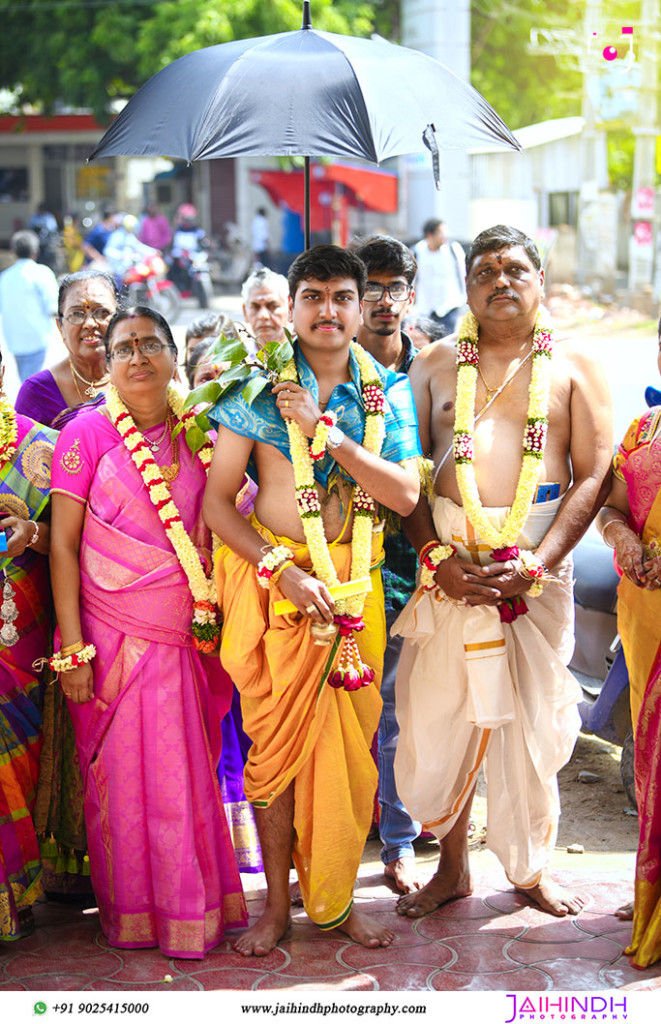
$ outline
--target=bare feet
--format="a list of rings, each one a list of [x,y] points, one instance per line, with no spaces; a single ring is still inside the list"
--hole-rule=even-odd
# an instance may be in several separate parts
[[[574,895],[554,881],[545,870],[537,886],[530,888],[522,888],[515,886],[516,891],[520,892],[532,899],[541,909],[559,917],[570,915],[576,915],[584,908],[584,902],[582,898]]]
[[[633,920],[634,912],[634,902],[632,901],[617,909],[614,913],[620,920],[627,921]]]
[[[420,883],[416,878],[414,872],[415,863],[413,857],[406,857],[396,859],[387,863],[384,868],[384,876],[393,882],[397,890],[401,893],[406,894],[414,892],[420,888]]]
[[[265,956],[274,949],[280,939],[284,937],[291,924],[291,919],[288,912],[282,915],[267,907],[261,918],[244,933],[234,944],[233,948],[244,956]]]
[[[395,937],[393,932],[389,929],[376,923],[370,916],[353,908],[344,922],[335,929],[344,933],[356,942],[369,948],[384,947],[389,946]]]
[[[421,917],[432,912],[445,903],[451,900],[471,895],[473,889],[468,867],[457,869],[446,867],[441,864],[432,879],[418,891],[401,897],[398,901],[396,909],[398,914],[411,917]]]

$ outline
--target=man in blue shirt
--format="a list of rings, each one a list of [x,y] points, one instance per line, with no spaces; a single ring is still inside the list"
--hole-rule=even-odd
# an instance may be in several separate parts
[[[102,219],[90,232],[86,237],[83,243],[83,250],[85,254],[85,264],[96,263],[107,264],[105,249],[110,236],[116,228],[118,223],[118,216],[113,208],[107,207],[102,210]]]
[[[397,793],[394,775],[394,759],[399,732],[395,709],[395,681],[403,637],[390,637],[390,628],[413,593],[416,585],[417,555],[400,527],[396,532],[389,532],[384,542],[385,562],[382,570],[385,604],[387,639],[381,688],[383,707],[378,730],[380,833],[384,873],[401,893],[409,893],[419,887],[415,877],[413,841],[419,836],[421,828],[404,807]],[[416,352],[409,337],[400,328],[415,299],[413,284],[417,270],[417,264],[409,249],[401,242],[389,236],[372,236],[355,244],[353,250],[366,265],[367,271],[362,323],[358,329],[357,340],[377,361],[389,370],[407,374]]]
[[[37,235],[30,231],[19,231],[11,238],[11,248],[17,258],[15,263],[0,275],[0,310],[4,335],[8,349],[14,355],[21,382],[41,369],[45,358],[49,337],[54,327],[57,310],[57,298],[58,288],[55,276],[49,267],[35,262],[39,251],[39,240]]]

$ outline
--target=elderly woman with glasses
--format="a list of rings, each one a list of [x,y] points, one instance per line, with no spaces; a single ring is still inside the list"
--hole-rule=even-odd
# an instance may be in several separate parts
[[[216,648],[218,630],[211,567],[211,536],[201,517],[201,504],[211,448],[207,441],[194,456],[185,437],[195,420],[182,414],[183,399],[172,385],[177,351],[167,322],[154,310],[140,306],[118,313],[108,325],[105,342],[111,379],[104,406],[63,429],[54,455],[52,581],[60,634],[53,663],[72,715],[83,777],[91,875],[103,929],[111,945],[128,948],[158,946],[166,956],[200,958],[223,938],[224,928],[245,924],[246,910],[215,771],[220,755],[220,722],[230,705],[231,686],[216,657],[205,656]],[[184,430],[174,433],[183,417]]]
[[[104,341],[106,329],[118,306],[118,291],[113,277],[104,271],[84,270],[64,276],[59,287],[57,324],[67,351],[66,357],[50,369],[45,369],[29,377],[21,386],[16,401],[16,411],[46,425],[59,429],[80,413],[89,411],[103,402],[103,392],[108,383]]]

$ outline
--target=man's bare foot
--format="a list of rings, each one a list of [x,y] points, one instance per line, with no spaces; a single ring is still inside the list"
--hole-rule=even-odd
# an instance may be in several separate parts
[[[393,860],[387,863],[384,868],[384,876],[388,879],[393,882],[396,888],[400,893],[405,894],[414,892],[420,888],[420,883],[416,878],[413,870],[415,865],[413,857],[404,857]]]
[[[353,908],[344,922],[335,929],[344,933],[356,942],[366,947],[373,948],[390,946],[395,936],[390,929],[376,923],[370,916]]]
[[[471,895],[473,888],[470,873],[467,867],[458,870],[440,865],[438,871],[429,882],[418,891],[401,897],[397,903],[396,909],[398,914],[411,917],[421,917],[432,912],[446,902]]]
[[[523,888],[515,886],[516,891],[520,892],[532,899],[540,908],[556,916],[576,915],[584,908],[584,900],[579,896],[574,895],[554,881],[545,870],[537,886],[529,888]]]
[[[617,909],[614,913],[615,916],[621,920],[625,921],[629,921],[633,920],[634,912],[634,902],[632,901]]]
[[[244,956],[265,956],[272,951],[288,930],[291,924],[289,913],[281,914],[267,907],[261,918],[253,925],[234,943],[233,948]]]

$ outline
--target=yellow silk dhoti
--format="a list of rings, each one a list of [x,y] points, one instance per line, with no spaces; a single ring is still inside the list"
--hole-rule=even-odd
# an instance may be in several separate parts
[[[536,885],[555,845],[559,808],[556,773],[570,757],[581,722],[576,705],[581,699],[580,687],[565,667],[573,650],[573,598],[570,560],[557,571],[559,582],[548,583],[540,597],[525,599],[530,611],[511,623],[501,623],[497,606],[464,606],[445,598],[441,591],[416,591],[392,628],[405,637],[396,680],[396,704],[400,733],[394,767],[398,793],[407,810],[440,840],[450,832],[472,792],[482,763],[487,781],[487,846],[498,856],[512,882],[524,888]],[[447,498],[436,497],[433,510],[434,524],[440,541],[456,545],[460,557],[483,565],[491,561],[491,548],[477,537],[462,508]],[[561,499],[534,506],[517,543],[521,549],[535,549],[553,521]],[[486,509],[500,530],[507,509]]]
[[[377,774],[370,747],[378,723],[382,704],[379,691],[385,640],[385,621],[380,572],[382,535],[374,534],[372,549],[372,591],[367,595],[364,612],[365,630],[355,634],[363,661],[377,672],[373,683],[352,693],[328,685],[329,672],[337,665],[340,649],[315,645],[306,619],[297,613],[276,616],[272,604],[283,597],[276,585],[268,590],[258,586],[255,568],[227,547],[220,549],[216,565],[219,602],[224,618],[220,660],[240,692],[244,729],[252,741],[245,770],[245,797],[257,808],[267,807],[294,782],[294,859],[307,916],[323,929],[341,925],[351,910],[354,884],[372,817]],[[285,545],[293,551],[295,564],[310,572],[311,562],[307,546],[272,534],[253,518],[252,525],[273,545]],[[328,546],[341,583],[349,579],[351,561],[351,544],[335,542]]]

